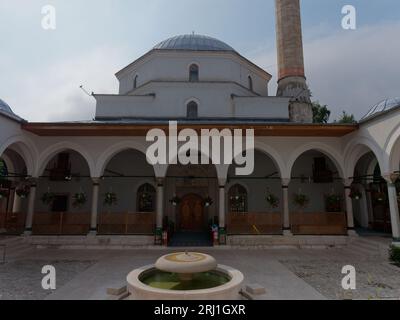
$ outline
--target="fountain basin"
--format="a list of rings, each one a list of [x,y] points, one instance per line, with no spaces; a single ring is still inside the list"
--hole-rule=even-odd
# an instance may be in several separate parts
[[[193,279],[195,282],[189,285],[185,281],[179,282],[180,278],[179,274],[168,273],[161,271],[154,265],[150,265],[132,271],[127,277],[127,287],[130,294],[130,299],[135,300],[235,300],[239,299],[239,292],[244,279],[243,274],[239,271],[230,267],[222,265],[217,265],[215,269],[202,273],[194,274]],[[195,288],[186,290],[188,287]],[[157,276],[161,277],[158,280]],[[202,289],[195,289],[199,287]]]

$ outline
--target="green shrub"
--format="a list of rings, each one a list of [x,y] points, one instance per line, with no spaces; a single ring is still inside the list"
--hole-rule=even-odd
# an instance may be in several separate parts
[[[392,245],[390,249],[390,260],[395,264],[399,266],[400,266],[400,247]]]

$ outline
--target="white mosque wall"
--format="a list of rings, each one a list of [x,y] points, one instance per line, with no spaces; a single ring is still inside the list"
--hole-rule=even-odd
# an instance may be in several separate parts
[[[236,54],[227,52],[183,52],[154,51],[132,64],[117,74],[120,85],[119,94],[125,94],[134,90],[134,78],[138,75],[137,88],[150,81],[188,81],[189,75],[189,68],[191,64],[197,64],[199,67],[199,77],[200,81],[213,82],[217,81],[221,82],[235,82],[246,88],[250,87],[249,86],[248,76],[253,79],[253,91],[262,96],[268,96],[268,83],[271,77],[268,73],[262,71],[246,60]]]

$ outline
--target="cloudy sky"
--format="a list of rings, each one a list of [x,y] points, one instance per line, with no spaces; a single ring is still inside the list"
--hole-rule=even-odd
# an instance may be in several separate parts
[[[146,52],[159,42],[171,36],[195,32],[215,37],[226,42],[242,54],[274,75],[269,92],[276,92],[276,71],[274,0],[66,0],[0,0],[0,98],[8,102],[15,112],[29,121],[85,120],[93,118],[95,104],[93,98],[87,96],[78,88],[82,83],[87,90],[99,93],[117,93],[117,83],[114,73]],[[308,80],[314,99],[328,105],[333,112],[332,121],[345,109],[360,119],[373,104],[385,98],[400,96],[400,0],[302,0],[302,11],[306,72]],[[357,10],[357,30],[342,30],[342,7],[351,3]],[[42,7],[49,4],[56,8],[56,30],[49,31],[42,28]]]

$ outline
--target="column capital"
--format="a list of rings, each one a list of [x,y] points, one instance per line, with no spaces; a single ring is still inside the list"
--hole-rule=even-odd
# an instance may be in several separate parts
[[[353,178],[344,178],[342,181],[345,187],[351,187],[351,186],[353,182]]]
[[[289,178],[281,178],[281,183],[283,187],[288,187],[290,183],[291,179]]]
[[[156,177],[156,183],[158,187],[160,187],[164,186],[165,178],[163,177]]]
[[[399,178],[400,177],[400,173],[385,173],[387,174],[383,174],[382,176],[386,181],[386,182],[390,184],[394,184]]]
[[[29,185],[32,187],[36,187],[37,183],[38,183],[39,179],[38,177],[29,177],[27,180]]]
[[[92,178],[93,185],[99,185],[101,180],[101,178],[99,177],[92,177],[91,180]]]

